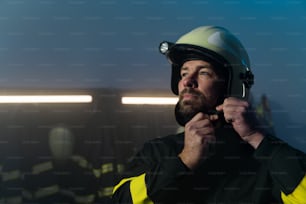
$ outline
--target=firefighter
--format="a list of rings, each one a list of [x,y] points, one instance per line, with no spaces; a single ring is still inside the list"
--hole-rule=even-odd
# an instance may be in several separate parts
[[[166,56],[172,67],[171,88],[173,93],[179,96],[179,100],[175,108],[175,114],[177,122],[184,127],[184,132],[154,139],[147,141],[144,145],[129,163],[125,172],[114,188],[112,198],[114,203],[160,203],[249,203],[255,204],[272,203],[306,203],[306,178],[305,174],[306,164],[305,154],[265,131],[259,124],[248,98],[254,80],[254,76],[250,68],[250,61],[246,50],[238,38],[225,28],[216,26],[201,26],[185,34],[174,43],[164,42],[160,43],[160,52]]]

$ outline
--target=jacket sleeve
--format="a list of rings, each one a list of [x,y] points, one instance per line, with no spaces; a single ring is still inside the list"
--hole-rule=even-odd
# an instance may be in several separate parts
[[[306,202],[306,197],[305,199],[306,191],[306,157],[304,153],[290,146],[284,142],[272,136],[266,136],[255,152],[255,158],[265,165],[268,170],[274,184],[278,189],[280,199],[285,203],[293,203],[297,204]]]
[[[189,171],[177,156],[173,153],[169,153],[169,146],[166,148],[163,143],[156,144],[151,142],[144,145],[143,149],[136,155],[128,165],[128,168],[119,182],[114,188],[112,197],[113,203],[119,203],[148,204],[156,202],[161,203],[169,203],[175,201],[172,199],[180,199],[176,191],[177,187],[182,181],[182,179]]]

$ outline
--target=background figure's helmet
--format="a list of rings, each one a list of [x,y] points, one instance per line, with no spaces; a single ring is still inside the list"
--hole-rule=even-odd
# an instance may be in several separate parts
[[[164,41],[160,45],[160,52],[166,55],[172,66],[171,87],[174,94],[178,95],[178,83],[180,79],[180,69],[184,62],[194,59],[201,59],[217,65],[216,70],[217,74],[222,72],[226,73],[228,86],[226,95],[242,98],[247,98],[248,96],[249,90],[254,81],[254,77],[250,69],[250,63],[248,55],[245,49],[239,40],[231,33],[223,27],[213,26],[202,26],[191,31],[179,38],[176,43],[172,43]]]

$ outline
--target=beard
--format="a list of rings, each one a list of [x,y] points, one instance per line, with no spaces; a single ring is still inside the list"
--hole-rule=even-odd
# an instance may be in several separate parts
[[[196,90],[190,88],[186,88],[181,92],[179,96],[179,100],[175,108],[175,116],[177,121],[181,126],[185,126],[185,124],[193,118],[197,113],[202,112],[206,114],[211,114],[216,112],[213,105],[209,103],[209,100],[200,92]],[[183,96],[185,94],[190,94],[192,95],[192,99],[187,99],[185,100]]]

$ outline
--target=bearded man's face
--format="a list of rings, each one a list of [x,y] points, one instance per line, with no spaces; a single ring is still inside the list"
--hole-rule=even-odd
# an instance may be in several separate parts
[[[193,116],[199,112],[209,113],[215,111],[215,107],[217,106],[221,96],[223,96],[220,88],[223,84],[214,70],[214,67],[208,62],[201,60],[192,60],[184,63],[181,69],[181,79],[178,84],[179,96],[179,100],[176,107],[175,111],[176,117],[180,125],[185,125]]]

